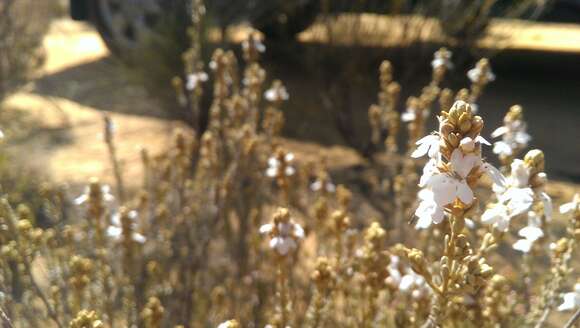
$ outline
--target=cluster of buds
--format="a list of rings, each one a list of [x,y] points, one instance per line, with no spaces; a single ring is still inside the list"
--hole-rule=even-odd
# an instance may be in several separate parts
[[[70,283],[76,290],[81,291],[85,289],[91,281],[91,276],[93,269],[93,264],[90,259],[74,255],[70,261],[70,266],[71,276],[69,280]]]
[[[214,101],[220,103],[224,101],[231,92],[237,88],[237,60],[234,53],[231,51],[223,51],[222,49],[218,49],[213,52],[212,58],[209,64],[209,68],[214,72],[215,81],[214,82]]]
[[[409,143],[409,148],[410,150],[418,139],[425,135],[425,131],[427,120],[431,112],[432,105],[437,98],[441,90],[435,85],[430,85],[423,88],[419,97],[409,97],[407,101],[407,107],[405,112],[401,116],[401,121],[408,123]]]
[[[270,239],[269,245],[271,249],[275,251],[277,255],[284,257],[296,251],[298,247],[298,242],[304,238],[304,232],[303,228],[292,220],[289,211],[285,208],[279,208],[273,216],[273,222],[261,226],[259,230],[261,234],[269,235]]]
[[[159,299],[155,297],[151,297],[147,302],[144,309],[141,313],[141,317],[143,320],[145,328],[160,328],[163,326],[161,325],[165,310]]]
[[[492,132],[491,137],[496,138],[501,137],[502,139],[494,143],[493,152],[499,155],[500,160],[504,166],[509,165],[516,155],[526,147],[531,139],[530,135],[526,131],[526,124],[523,119],[523,111],[522,107],[518,105],[513,105],[504,117],[504,125],[498,128]]]
[[[380,64],[379,72],[380,90],[378,96],[378,105],[371,105],[369,109],[369,120],[372,130],[372,143],[379,144],[384,131],[388,132],[385,142],[388,152],[397,152],[396,138],[400,127],[399,114],[396,109],[397,104],[401,91],[401,87],[399,83],[393,81],[393,71],[391,63],[386,60]]]
[[[317,290],[321,292],[325,293],[331,290],[334,286],[336,282],[336,274],[328,259],[324,257],[318,257],[315,268],[311,275],[311,279],[316,286]]]
[[[511,309],[508,304],[508,300],[510,295],[510,286],[508,280],[503,276],[499,274],[495,274],[489,281],[487,285],[483,290],[481,305],[482,303],[482,314],[486,321],[496,323],[502,322]]]
[[[364,235],[365,245],[356,253],[360,262],[361,272],[365,280],[364,284],[374,290],[379,290],[384,286],[385,280],[389,276],[388,266],[390,262],[390,257],[387,253],[383,252],[383,247],[386,237],[386,231],[380,227],[379,222],[373,222],[365,232]]]
[[[104,323],[100,320],[99,320],[97,315],[95,311],[81,310],[77,315],[69,324],[69,328],[104,328]]]

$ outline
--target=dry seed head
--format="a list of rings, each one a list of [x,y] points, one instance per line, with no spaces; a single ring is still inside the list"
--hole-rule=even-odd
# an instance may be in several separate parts
[[[395,103],[397,100],[399,96],[401,91],[401,87],[399,83],[395,82],[390,82],[387,88],[387,92],[389,96],[391,102]]]
[[[334,269],[331,265],[326,257],[319,257],[316,264],[315,269],[311,275],[311,278],[316,285],[319,290],[326,290],[331,289],[335,282],[335,273]]]
[[[532,149],[534,150],[531,150],[525,155],[524,160],[524,164],[533,170],[531,173],[533,175],[544,171],[544,154],[541,150],[537,149]]]
[[[364,237],[367,242],[373,245],[378,246],[383,242],[386,237],[386,231],[379,226],[381,225],[377,222],[373,222],[365,232]]]
[[[523,120],[523,110],[522,106],[518,105],[515,105],[511,106],[504,119],[506,123]]]
[[[151,297],[147,302],[144,309],[141,313],[141,318],[142,316],[146,328],[160,328],[163,317],[165,311],[159,299],[155,297]]]
[[[95,311],[81,310],[77,315],[69,324],[69,328],[103,328],[104,326],[103,322],[99,320],[97,316]]]
[[[349,206],[351,202],[352,196],[352,195],[351,191],[347,189],[344,185],[338,185],[336,189],[336,196],[339,203],[344,210],[346,210]]]
[[[427,273],[427,263],[423,253],[421,250],[414,248],[412,249],[407,249],[406,253],[406,257],[407,257],[411,265],[411,268],[418,274],[422,275]]]
[[[384,60],[381,64],[379,68],[381,85],[387,85],[391,82],[393,78],[392,73],[393,75],[393,68],[391,62],[387,60]]]
[[[469,100],[469,90],[465,88],[463,88],[458,91],[455,97],[456,102],[457,101],[460,100],[466,102]]]
[[[441,91],[441,92],[439,96],[439,103],[441,111],[446,111],[452,106],[453,102],[453,91],[450,89],[446,88]]]
[[[331,215],[331,220],[333,224],[333,226],[336,232],[343,232],[347,230],[350,226],[350,219],[343,210],[335,210]]]
[[[279,208],[278,208],[273,217],[274,224],[275,223],[277,224],[282,223],[287,223],[290,221],[290,217],[289,210],[286,208],[281,207]]]

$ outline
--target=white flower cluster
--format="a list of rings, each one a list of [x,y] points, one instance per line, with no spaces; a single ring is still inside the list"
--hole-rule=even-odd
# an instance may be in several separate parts
[[[121,239],[123,231],[120,212],[117,212],[111,216],[111,224],[107,229],[107,234],[112,240],[118,241]],[[132,237],[133,241],[141,244],[145,243],[146,239],[143,235],[135,231],[137,224],[138,215],[137,211],[133,210],[126,213],[130,221],[132,233]]]
[[[193,73],[187,75],[186,80],[186,88],[188,91],[192,91],[196,89],[203,82],[209,81],[208,80],[208,74],[202,71],[197,72]]]
[[[531,139],[531,136],[526,131],[526,123],[521,118],[521,107],[517,106],[513,106],[504,119],[504,125],[493,131],[491,135],[494,138],[502,137],[502,139],[494,143],[493,152],[499,155],[508,156],[515,155],[516,152],[526,147]]]
[[[472,83],[478,83],[481,79],[485,79],[487,82],[491,82],[495,80],[495,75],[492,71],[489,65],[484,66],[479,63],[475,67],[471,69],[467,72],[467,76]]]
[[[493,188],[499,201],[484,212],[481,218],[482,223],[493,225],[493,227],[501,231],[508,231],[511,219],[527,212],[528,222],[527,226],[519,230],[518,234],[521,238],[514,243],[513,248],[522,252],[527,253],[530,251],[535,241],[544,236],[541,226],[542,219],[542,215],[549,221],[552,216],[552,202],[550,196],[545,192],[543,187],[547,180],[545,172],[538,172],[533,175],[532,168],[523,161],[516,158],[511,165],[511,173],[504,186],[494,185]],[[537,202],[542,202],[543,213],[538,213],[531,210],[532,206]]]
[[[288,93],[286,88],[281,84],[274,83],[271,88],[267,89],[264,93],[264,97],[267,101],[274,102],[287,101],[289,98],[289,93]]]
[[[389,273],[389,277],[387,277],[386,282],[389,285],[397,289],[404,294],[410,295],[416,299],[420,299],[430,295],[431,289],[422,276],[416,273],[409,267],[403,266],[398,256],[392,255],[390,258],[390,263],[387,269]]]
[[[437,69],[439,67],[444,67],[447,69],[451,69],[453,68],[453,64],[451,61],[452,56],[452,52],[446,49],[440,49],[434,53],[434,58],[431,63],[431,65],[433,69]]]
[[[266,176],[273,178],[278,177],[280,170],[283,170],[283,174],[287,176],[291,176],[295,174],[296,170],[292,165],[292,161],[294,160],[294,153],[286,153],[281,160],[276,155],[269,158],[268,161],[268,167],[266,171]]]
[[[244,52],[250,51],[250,47],[252,47],[259,53],[263,53],[266,51],[266,47],[263,43],[261,39],[257,37],[251,37],[249,38],[244,40],[241,45]]]
[[[494,190],[498,198],[498,202],[484,212],[481,218],[482,223],[492,225],[499,230],[504,232],[508,230],[510,222],[512,218],[529,210],[533,203],[534,199],[534,193],[529,183],[530,175],[530,170],[521,159],[515,159],[511,165],[511,174],[506,181],[505,186],[494,185]]]
[[[574,285],[574,289],[572,292],[564,293],[563,296],[564,302],[560,305],[556,308],[560,311],[565,311],[572,310],[576,308],[580,307],[580,282],[578,282]]]
[[[417,228],[427,228],[433,223],[439,223],[444,219],[445,207],[459,201],[467,207],[471,205],[474,199],[474,194],[468,182],[468,177],[472,174],[488,174],[495,183],[501,186],[505,184],[505,179],[499,171],[489,163],[485,163],[481,157],[481,144],[491,145],[484,138],[478,135],[473,137],[465,137],[460,140],[458,147],[452,150],[448,161],[444,163],[440,150],[440,146],[443,141],[441,135],[441,127],[439,132],[425,137],[417,141],[418,148],[410,155],[415,158],[428,154],[429,159],[423,170],[423,174],[420,179],[419,186],[423,188],[418,195],[420,203],[414,214],[418,217]],[[470,108],[466,103],[459,101],[453,106]],[[440,116],[440,126],[444,125]]]
[[[320,191],[322,191],[326,193],[334,193],[336,190],[336,185],[330,181],[326,179],[317,178],[311,185],[310,183],[310,189],[315,192]]]
[[[271,249],[276,251],[279,255],[284,256],[296,250],[298,245],[297,242],[304,238],[304,230],[299,224],[292,221],[289,216],[288,212],[284,209],[279,211],[274,218],[274,222],[265,224],[260,227],[259,232],[270,236],[270,240],[269,245]]]
[[[102,198],[102,200],[105,204],[106,205],[110,205],[115,201],[115,197],[111,194],[110,190],[110,186],[106,185],[101,185],[103,186],[100,186]],[[89,200],[91,195],[89,194],[91,193],[90,186],[86,186],[84,190],[83,194],[74,199],[74,204],[79,206],[82,205],[86,204],[88,200]]]

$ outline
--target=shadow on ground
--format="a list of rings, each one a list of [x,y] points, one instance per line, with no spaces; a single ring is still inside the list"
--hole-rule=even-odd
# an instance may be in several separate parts
[[[163,110],[164,105],[146,92],[143,87],[126,77],[130,71],[113,58],[109,56],[104,58],[75,66],[42,77],[35,81],[33,92],[45,96],[64,98],[88,107],[104,111],[161,118],[168,118],[167,111]]]

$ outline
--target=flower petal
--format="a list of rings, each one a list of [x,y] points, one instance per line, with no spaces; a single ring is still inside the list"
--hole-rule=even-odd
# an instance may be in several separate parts
[[[477,136],[475,139],[475,142],[479,142],[480,144],[484,144],[488,146],[491,146],[491,143],[485,139],[485,138],[481,136]]]
[[[495,184],[501,187],[505,187],[506,181],[506,180],[502,173],[496,168],[492,165],[488,163],[486,163],[481,166],[485,173],[491,178],[494,183]]]
[[[527,253],[530,251],[532,244],[529,240],[525,239],[520,239],[514,243],[512,247],[516,250],[526,253]]]
[[[561,205],[559,208],[560,213],[565,214],[566,214],[574,210],[576,210],[575,209],[577,205],[575,201],[567,203]]]
[[[433,196],[434,200],[438,205],[442,207],[449,204],[455,200],[457,191],[456,180],[443,174],[439,174],[433,176],[429,181],[429,185],[433,192]]]
[[[563,296],[564,300],[562,304],[557,307],[558,311],[565,311],[574,309],[578,305],[576,301],[576,296],[574,292],[568,292],[570,293],[565,293]]]
[[[273,229],[273,224],[270,223],[262,225],[259,229],[259,233],[262,234],[266,234],[270,233]]]
[[[457,183],[457,195],[462,202],[468,205],[472,203],[473,201],[474,196],[473,192],[469,186],[465,181],[462,181]]]
[[[531,241],[529,242],[533,242],[544,236],[543,230],[538,227],[531,226],[527,226],[519,230],[518,235],[525,238],[525,239]]]
[[[496,138],[508,132],[508,128],[504,126],[501,126],[492,132],[491,135],[492,138]]]
[[[543,204],[544,210],[544,214],[549,221],[552,218],[553,210],[551,197],[546,193],[545,192],[541,192],[540,194],[540,198]]]

